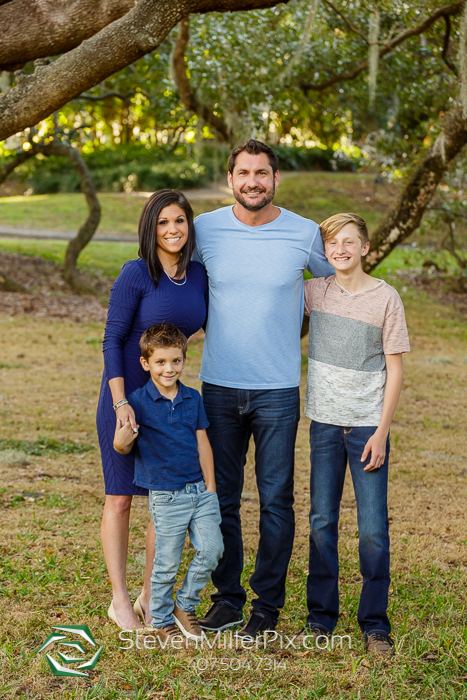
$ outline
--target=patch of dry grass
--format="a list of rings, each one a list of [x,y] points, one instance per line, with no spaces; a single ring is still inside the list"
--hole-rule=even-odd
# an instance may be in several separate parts
[[[351,635],[352,649],[313,651],[272,646],[265,650],[166,651],[145,649],[122,650],[116,627],[105,616],[111,592],[99,541],[99,525],[104,497],[98,452],[27,454],[27,464],[0,462],[2,567],[0,577],[2,603],[0,696],[8,698],[342,698],[349,699],[466,698],[467,660],[465,613],[467,570],[465,511],[466,485],[465,432],[467,361],[467,337],[464,318],[453,309],[428,299],[420,289],[408,288],[404,295],[413,352],[405,359],[405,388],[393,428],[389,499],[392,543],[392,581],[390,610],[397,652],[390,661],[364,656],[356,621],[360,577],[357,561],[356,507],[350,483],[346,482],[340,525],[341,582],[342,613],[336,633]],[[97,445],[94,418],[102,367],[100,344],[104,327],[99,324],[79,325],[51,319],[0,316],[0,404],[2,439],[35,441],[45,437],[68,443]],[[292,636],[305,621],[305,582],[307,566],[308,504],[308,421],[302,418],[297,442],[296,499],[297,533],[288,580],[288,598],[279,623],[280,632]],[[34,652],[57,624],[87,624],[105,650],[89,680],[53,677],[43,655]],[[144,556],[144,533],[148,520],[145,499],[136,499],[132,517],[128,582],[133,598],[140,590]],[[258,535],[258,503],[250,454],[242,509],[246,556],[245,579],[252,571]],[[197,373],[202,349],[202,338],[191,344],[184,381],[198,387]],[[202,612],[209,606],[208,589],[203,596]],[[184,557],[185,568],[191,553],[187,550]]]

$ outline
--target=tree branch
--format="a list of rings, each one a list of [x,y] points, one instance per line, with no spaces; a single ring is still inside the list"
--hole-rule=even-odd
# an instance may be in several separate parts
[[[369,271],[375,268],[391,251],[395,247],[410,236],[418,227],[439,183],[449,168],[452,160],[459,154],[467,142],[467,120],[463,119],[461,108],[456,108],[446,113],[442,122],[442,131],[435,142],[412,172],[405,187],[400,195],[396,204],[373,234],[371,238],[371,251],[365,259],[365,270]]]
[[[216,115],[198,100],[191,88],[188,77],[185,60],[185,53],[189,38],[189,18],[185,17],[180,23],[176,43],[171,58],[171,62],[172,72],[177,85],[181,101],[186,110],[194,113],[213,128],[222,141],[230,143],[232,141],[233,135],[223,118]]]
[[[367,44],[369,43],[367,38],[364,32],[355,27],[347,18],[340,9],[335,6],[330,0],[323,0],[323,2],[331,8],[336,14],[338,14],[351,31],[355,33],[361,37]]]
[[[318,0],[311,0],[309,13],[308,13],[302,37],[296,50],[292,57],[291,57],[282,73],[278,78],[278,82],[283,85],[287,82],[292,72],[294,67],[300,60],[307,47],[309,41],[314,27],[317,9]]]
[[[444,16],[445,24],[446,26],[444,40],[443,42],[442,59],[448,67],[457,77],[458,71],[454,63],[449,59],[448,54],[450,41],[451,27],[451,20],[449,15]]]
[[[22,151],[17,154],[15,158],[6,165],[0,172],[0,184],[2,184],[7,178],[17,167],[30,158],[35,154],[31,151]]]
[[[65,280],[75,289],[79,291],[91,291],[81,285],[77,274],[76,265],[79,254],[92,238],[100,222],[101,210],[91,175],[79,151],[68,144],[54,139],[48,143],[29,141],[30,148],[21,152],[0,171],[0,185],[13,170],[28,159],[40,153],[46,156],[56,155],[68,158],[73,165],[80,179],[81,189],[87,201],[89,212],[87,219],[80,228],[75,238],[70,241],[66,250],[63,274]],[[24,288],[13,289],[12,285],[16,284],[4,275],[0,274],[0,290],[11,291],[25,291]],[[5,279],[3,283],[1,279],[2,275]]]
[[[122,101],[127,101],[128,99],[136,94],[135,91],[131,91],[125,94],[121,94],[117,92],[109,92],[102,95],[94,95],[87,93],[83,93],[72,99],[84,99],[90,101],[102,101],[107,99],[116,98]]]
[[[0,70],[13,70],[31,60],[53,56],[71,50],[112,22],[123,16],[135,6],[137,0],[54,0],[13,0],[0,9]]]
[[[438,19],[453,16],[459,14],[462,10],[464,4],[464,0],[439,8],[431,15],[417,26],[410,28],[396,36],[389,42],[382,46],[378,54],[380,59],[392,51],[399,45],[408,39],[421,34],[431,27]],[[346,72],[341,73],[321,83],[300,83],[299,87],[306,93],[309,91],[322,91],[340,82],[350,80],[354,78],[362,72],[368,70],[369,62],[366,60]]]
[[[79,230],[75,238],[70,241],[66,249],[63,274],[64,279],[74,288],[80,291],[90,291],[82,288],[77,275],[76,264],[80,253],[91,240],[100,222],[101,210],[92,178],[88,168],[79,151],[68,144],[57,140],[54,140],[46,144],[38,143],[32,143],[32,149],[34,153],[41,153],[47,156],[54,155],[65,157],[69,159],[74,167],[80,179],[81,189],[86,199],[89,211],[88,217]]]
[[[17,75],[17,85],[0,98],[0,140],[36,124],[74,98],[153,50],[163,41],[171,29],[190,13],[224,12],[238,10],[258,9],[289,2],[289,0],[180,0],[175,3],[171,0],[140,0],[132,10],[50,64],[37,66],[34,75]]]

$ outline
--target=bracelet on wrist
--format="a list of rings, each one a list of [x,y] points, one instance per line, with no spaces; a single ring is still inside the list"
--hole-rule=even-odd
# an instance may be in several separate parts
[[[124,405],[129,403],[127,399],[125,398],[115,403],[113,406],[114,411],[117,411],[118,408]]]

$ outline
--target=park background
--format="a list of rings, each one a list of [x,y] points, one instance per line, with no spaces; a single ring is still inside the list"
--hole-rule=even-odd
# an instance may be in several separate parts
[[[299,0],[281,3],[265,0],[108,1],[36,2],[0,1],[0,350],[1,597],[0,696],[8,698],[393,698],[467,698],[466,598],[467,566],[465,425],[467,362],[467,171],[467,3],[423,1]],[[278,153],[282,176],[275,203],[319,222],[337,211],[354,211],[368,220],[373,245],[368,270],[397,288],[405,305],[412,350],[405,358],[404,390],[391,432],[390,507],[392,566],[390,608],[396,654],[385,660],[365,655],[356,620],[360,584],[356,511],[350,479],[346,483],[340,520],[341,615],[336,633],[351,635],[352,649],[303,651],[270,646],[265,652],[121,650],[117,628],[105,617],[111,592],[98,536],[104,496],[94,419],[102,369],[101,345],[109,290],[123,263],[137,256],[137,221],[149,193],[161,187],[181,187],[197,214],[234,203],[224,177],[229,149],[251,136],[268,142]],[[296,538],[287,584],[288,597],[277,628],[291,637],[304,624],[309,498],[308,419],[301,418],[296,449]],[[87,624],[105,651],[87,679],[53,676],[39,647],[55,625]],[[246,583],[253,567],[258,528],[258,501],[250,452],[242,501]],[[132,517],[128,582],[133,598],[139,593],[144,562],[144,532],[148,519],[145,499],[136,499]],[[190,340],[185,380],[197,388],[203,333]],[[304,395],[307,335],[302,341]],[[208,609],[210,587],[205,589],[200,612]],[[181,576],[192,556],[187,546]]]

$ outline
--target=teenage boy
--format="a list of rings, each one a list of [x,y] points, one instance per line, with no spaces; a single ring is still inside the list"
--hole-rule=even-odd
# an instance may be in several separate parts
[[[142,367],[151,374],[147,384],[130,395],[127,399],[134,410],[138,427],[136,433],[129,422],[122,426],[118,420],[114,440],[114,449],[125,455],[131,450],[136,439],[135,483],[139,486],[149,489],[149,508],[154,525],[157,543],[151,582],[150,610],[156,634],[163,644],[178,634],[178,627],[187,638],[200,640],[203,635],[195,614],[195,606],[200,602],[199,593],[207,583],[223,552],[223,543],[219,525],[221,520],[216,490],[212,452],[206,433],[208,423],[199,392],[182,384],[180,378],[186,360],[187,340],[177,328],[170,324],[158,324],[145,331],[140,342]],[[190,565],[181,589],[177,591],[175,607],[172,595],[187,530],[196,553]]]
[[[326,257],[335,270],[335,276],[310,280],[305,282],[305,308],[310,317],[309,360],[305,415],[310,418],[311,470],[310,552],[307,585],[308,616],[303,633],[314,639],[332,633],[338,618],[339,607],[338,586],[338,519],[347,462],[350,468],[357,504],[360,569],[363,579],[358,620],[368,651],[390,652],[393,644],[389,636],[391,629],[387,613],[389,576],[389,543],[387,501],[389,430],[402,387],[402,353],[410,351],[403,306],[397,291],[386,283],[365,273],[362,268],[362,259],[369,251],[368,231],[364,219],[354,214],[336,214],[320,224]]]
[[[260,503],[259,541],[254,571],[249,582],[254,594],[250,619],[238,635],[250,639],[275,628],[280,608],[284,605],[286,575],[294,538],[293,481],[295,440],[300,411],[300,330],[303,318],[303,272],[306,268],[315,276],[332,275],[334,270],[325,260],[318,224],[273,204],[275,189],[279,182],[278,159],[269,145],[250,139],[231,153],[228,162],[228,182],[236,201],[234,205],[200,215],[195,222],[197,246],[196,258],[205,266],[209,280],[209,310],[200,376],[203,381],[203,400],[210,425],[208,432],[214,455],[225,551],[212,577],[216,592],[212,597],[213,606],[199,624],[206,630],[222,630],[242,623],[246,592],[241,583],[243,568],[243,547],[240,512],[246,455],[252,435],[255,443],[255,471]]]

